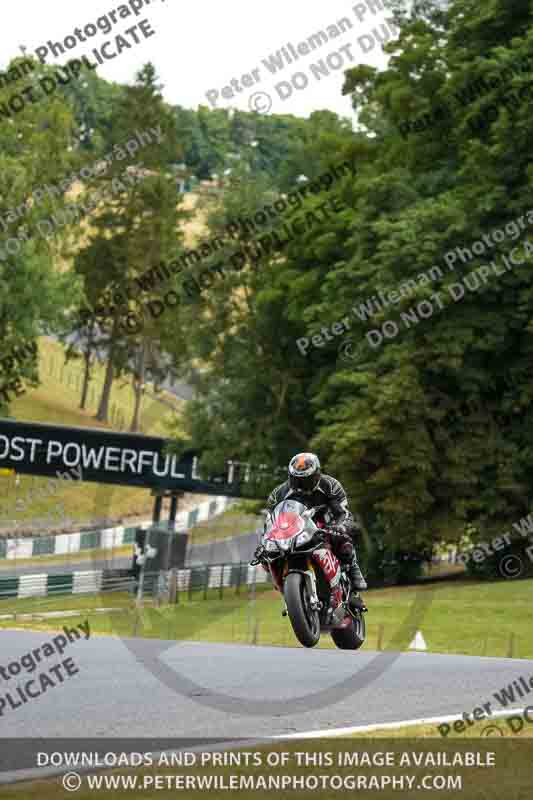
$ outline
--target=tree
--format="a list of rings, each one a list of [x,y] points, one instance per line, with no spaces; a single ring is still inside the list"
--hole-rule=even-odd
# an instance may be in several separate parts
[[[225,250],[211,257],[212,279],[198,294],[182,304],[169,322],[169,331],[192,366],[201,366],[195,385],[197,397],[188,407],[187,420],[191,442],[202,451],[206,469],[213,470],[229,457],[274,466],[288,459],[294,448],[305,449],[316,427],[311,401],[317,379],[296,356],[295,342],[301,331],[301,321],[292,312],[294,274],[285,265],[298,250],[311,258],[315,248],[321,248],[321,231],[310,230],[278,250],[254,253],[254,242],[259,236],[243,226]],[[241,217],[252,218],[259,211],[281,199],[280,193],[265,173],[252,176],[244,169],[235,172],[218,208],[214,209],[208,220],[211,239],[225,236],[228,223]],[[234,252],[246,245],[253,247],[245,264],[235,269]],[[311,195],[305,205],[306,210],[316,209],[324,199],[320,194]],[[295,214],[290,209],[272,224],[274,231]],[[216,263],[225,268],[223,277],[215,277]],[[328,228],[325,235],[332,243],[334,238]],[[176,288],[184,284],[184,279],[176,279]],[[208,258],[201,269],[210,268]]]
[[[195,328],[186,347],[203,367],[197,399],[190,409],[189,429],[211,456],[265,451],[273,462],[285,460],[287,451],[306,442],[321,452],[326,469],[341,477],[365,519],[374,518],[385,548],[427,554],[436,541],[458,542],[467,524],[475,524],[483,537],[530,507],[532,386],[530,373],[532,320],[531,249],[521,242],[520,265],[455,301],[449,287],[492,259],[501,259],[518,239],[518,220],[522,218],[522,240],[532,204],[528,158],[531,122],[528,103],[519,101],[527,83],[531,12],[522,4],[496,2],[488,9],[472,3],[416,3],[411,15],[403,15],[398,39],[385,46],[390,60],[383,72],[361,64],[348,71],[343,92],[351,95],[361,129],[353,134],[326,114],[317,117],[307,139],[302,133],[285,171],[288,179],[338,160],[349,160],[356,172],[334,187],[345,208],[275,256],[261,258],[202,294],[202,303],[192,306]],[[304,359],[295,349],[296,338],[313,335],[347,317],[358,359],[345,360],[335,346],[311,348]],[[273,196],[258,188],[254,197],[253,176],[246,193],[230,192],[223,201],[223,213],[250,216]],[[504,240],[494,240],[451,269],[444,255],[483,240],[493,229],[505,230]],[[396,291],[396,300],[368,306],[370,298]],[[398,333],[386,339],[383,324],[397,325]],[[221,231],[223,220],[211,219],[211,232]]]
[[[463,277],[443,264],[444,253],[463,247],[524,214],[532,202],[527,171],[527,144],[531,135],[528,107],[510,107],[505,98],[510,88],[502,78],[509,63],[525,54],[531,14],[524,7],[510,19],[510,8],[499,2],[488,9],[454,2],[445,16],[416,18],[403,28],[399,43],[391,44],[389,68],[380,74],[362,65],[349,72],[345,86],[372,136],[371,144],[354,142],[354,154],[365,153],[353,191],[353,228],[361,234],[347,243],[345,254],[329,275],[329,285],[343,300],[337,307],[341,313],[379,292],[397,288],[401,280],[414,279],[440,261],[443,277],[430,284],[419,283],[416,290],[393,307],[374,314],[368,322],[353,318],[354,337],[365,343],[358,364],[339,363],[317,399],[322,425],[314,445],[324,448],[335,468],[345,475],[353,495],[365,509],[376,508],[382,515],[389,539],[397,545],[459,539],[467,522],[478,523],[483,535],[502,526],[503,521],[521,516],[529,501],[530,458],[530,378],[526,367],[531,353],[531,286],[528,255],[523,267],[454,303],[447,289]],[[427,320],[406,327],[401,316],[442,291],[444,308]],[[365,339],[370,326],[378,331],[388,319],[400,326],[401,334],[376,350]],[[485,258],[473,257],[465,272],[504,255],[508,244],[493,247]],[[471,123],[492,105],[499,109],[493,121],[476,128]],[[402,136],[398,131],[422,116],[437,121]],[[456,97],[476,94],[471,85],[484,78],[488,86],[466,103]],[[521,85],[518,72],[510,83]]]
[[[72,133],[73,119],[69,106],[60,94],[55,94],[45,103],[28,103],[22,110],[3,122],[0,128],[0,206],[6,246],[0,265],[0,362],[11,358],[14,350],[35,342],[39,335],[62,329],[65,310],[80,297],[80,288],[73,274],[56,271],[56,260],[60,251],[63,231],[57,230],[46,239],[37,231],[37,224],[63,205],[62,197],[45,194],[39,203],[27,201],[34,189],[55,181],[58,170],[67,172],[73,161],[74,142]],[[25,380],[34,386],[38,384],[38,360],[34,357],[13,360],[2,380],[10,384]],[[25,59],[36,66],[27,83],[36,81],[47,74],[47,68]],[[0,106],[8,102],[13,92],[8,85],[0,90]],[[7,396],[3,395],[0,401],[0,413],[6,413],[8,406]],[[15,68],[20,61],[14,58],[8,69]]]
[[[141,397],[145,381],[146,353],[151,341],[159,339],[160,333],[157,320],[147,318],[138,333],[130,332],[124,322],[129,312],[141,313],[142,303],[151,296],[136,285],[135,280],[147,270],[175,257],[181,247],[181,236],[178,226],[181,217],[174,178],[168,171],[168,166],[182,156],[176,142],[174,115],[163,102],[154,68],[149,63],[139,72],[135,85],[126,88],[111,117],[113,151],[117,156],[106,173],[89,184],[88,191],[104,185],[105,200],[90,220],[92,231],[87,244],[80,252],[75,266],[84,277],[87,298],[94,311],[102,304],[106,312],[99,324],[105,339],[101,343],[107,354],[106,374],[97,416],[102,422],[107,420],[113,378],[133,369],[132,387],[135,395],[135,408],[130,429],[137,430],[140,422]],[[159,141],[154,141],[142,150],[142,164],[130,165],[139,179],[131,185],[124,180],[125,159],[121,157],[125,144],[136,131],[151,130],[159,131]]]

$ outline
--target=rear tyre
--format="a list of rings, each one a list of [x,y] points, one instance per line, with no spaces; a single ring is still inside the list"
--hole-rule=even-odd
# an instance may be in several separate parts
[[[364,615],[360,612],[356,612],[350,623],[346,628],[338,629],[332,629],[331,634],[332,638],[338,649],[358,650],[363,644],[366,637],[366,628]]]
[[[294,632],[299,642],[305,647],[312,648],[318,643],[320,636],[320,623],[318,611],[311,610],[309,594],[305,578],[301,573],[289,573],[284,584],[284,596],[290,621]]]

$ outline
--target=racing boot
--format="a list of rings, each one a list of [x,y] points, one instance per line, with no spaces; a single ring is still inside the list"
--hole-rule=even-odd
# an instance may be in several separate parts
[[[355,553],[354,554],[348,570],[348,574],[353,592],[365,591],[368,587],[358,564]]]

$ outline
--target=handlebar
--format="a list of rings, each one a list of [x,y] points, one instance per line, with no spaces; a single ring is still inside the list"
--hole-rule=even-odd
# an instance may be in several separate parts
[[[260,565],[264,563],[264,554],[266,551],[263,545],[259,545],[254,552],[253,559],[249,562],[251,566],[256,566]]]
[[[334,526],[327,526],[329,527],[319,529],[320,532],[334,537],[336,536],[343,537],[347,537],[351,538],[349,534],[345,531],[340,531]]]

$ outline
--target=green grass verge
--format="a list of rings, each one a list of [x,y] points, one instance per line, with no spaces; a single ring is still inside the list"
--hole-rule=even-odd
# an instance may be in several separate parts
[[[82,414],[87,420],[86,424],[100,427],[101,423],[94,421],[105,380],[105,363],[96,362],[93,367],[86,411],[80,412],[78,407],[81,395],[81,388],[83,373],[83,363],[80,358],[64,365],[64,349],[61,343],[40,336],[39,343],[39,363],[41,386],[53,391],[55,397],[65,399],[73,413]],[[134,396],[130,379],[121,378],[113,381],[110,400],[110,409],[111,417],[109,427],[116,427],[115,422],[122,422],[127,430],[133,417],[134,407]],[[161,404],[161,413],[150,425],[149,432],[153,435],[168,435],[168,426],[185,404],[169,392],[162,391],[159,396],[174,406],[175,412]],[[17,410],[27,397],[30,401],[34,391],[30,392],[12,404],[13,414],[17,416]],[[71,424],[60,418],[54,419],[47,418],[40,421],[62,424]],[[151,398],[145,397],[143,406],[152,403]],[[141,425],[144,431],[143,421],[141,416]],[[53,408],[49,410],[54,413]]]
[[[97,595],[83,595],[53,596],[38,598],[28,598],[0,600],[0,614],[11,613],[21,614],[26,613],[34,613],[55,612],[63,610],[73,610],[80,609],[80,615],[82,611],[113,607],[119,607],[127,609],[131,608],[132,602],[131,596],[125,592],[102,593]],[[54,620],[54,625],[60,628],[64,624],[60,617]],[[10,624],[6,625],[2,623],[1,627],[10,628]],[[37,625],[36,630],[40,629]]]
[[[370,612],[366,615],[367,631],[366,649],[406,650],[418,629],[422,631],[430,653],[523,658],[533,658],[533,643],[530,635],[532,616],[530,599],[533,583],[532,579],[523,581],[487,583],[468,582],[379,589],[364,593]],[[287,618],[281,618],[281,596],[268,587],[258,587],[254,600],[247,587],[242,587],[239,595],[234,588],[225,588],[221,598],[219,590],[210,590],[205,600],[201,590],[192,594],[181,593],[178,605],[155,607],[148,604],[139,617],[135,609],[118,617],[109,618],[102,614],[90,619],[95,634],[125,636],[137,635],[152,638],[217,642],[252,643],[279,646],[298,646]],[[7,614],[22,601],[7,600],[0,604]],[[421,606],[421,619],[408,621],[415,603]],[[106,595],[102,605],[114,606],[114,595]],[[332,647],[331,639],[325,635],[319,647]],[[61,599],[64,608],[72,608],[70,596]],[[48,627],[54,629],[62,627],[61,621],[55,620]]]
[[[522,739],[533,738],[533,725],[525,724],[521,731],[514,733],[516,729],[508,725],[504,717],[493,719],[489,718],[475,723],[461,732],[452,731],[445,737],[441,736],[436,724],[427,725],[416,725],[393,729],[378,729],[373,731],[354,733],[351,738],[358,739],[411,739],[436,738],[440,741],[451,741],[469,739],[491,738],[492,736]]]

